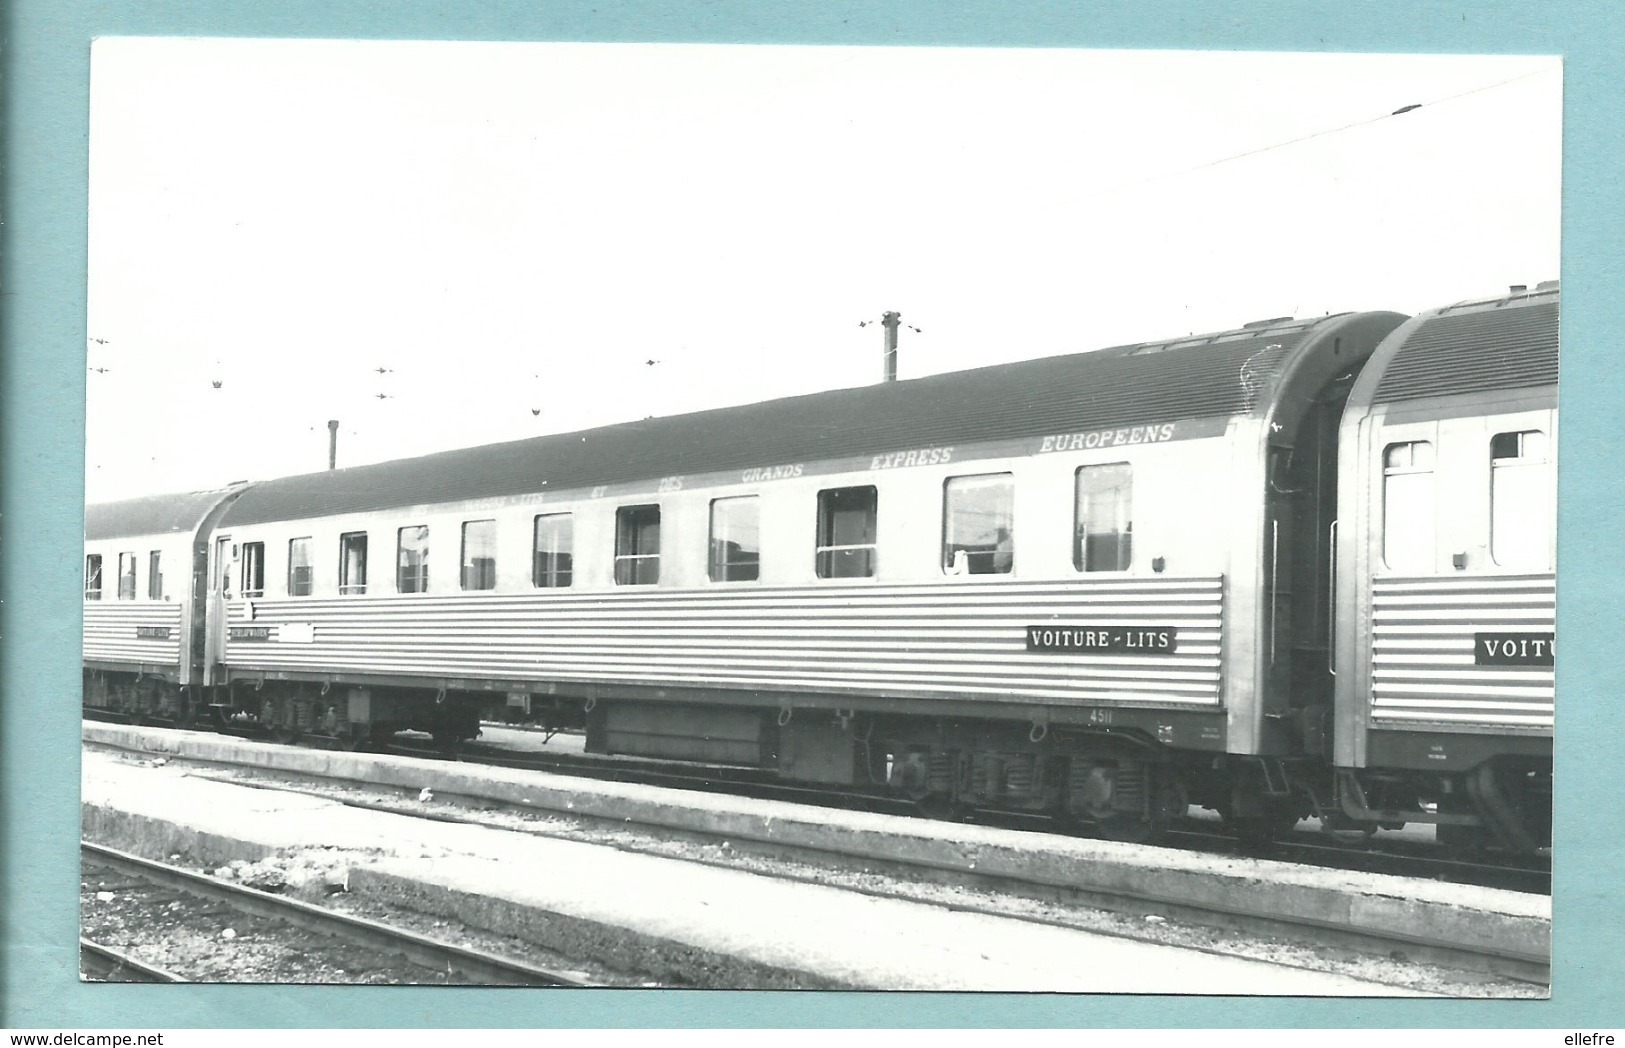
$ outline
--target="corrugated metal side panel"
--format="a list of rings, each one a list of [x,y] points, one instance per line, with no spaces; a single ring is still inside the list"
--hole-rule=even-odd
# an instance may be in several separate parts
[[[1379,578],[1373,583],[1372,724],[1387,727],[1410,726],[1425,722],[1491,727],[1552,728],[1554,711],[1554,672],[1552,667],[1474,665],[1474,633],[1555,632],[1555,575],[1429,578]]]
[[[362,598],[256,602],[252,625],[273,627],[273,640],[229,642],[228,663],[236,670],[326,671],[539,681],[630,682],[638,684],[975,697],[988,699],[1217,706],[1221,701],[1222,578],[1160,578],[1135,580],[756,590]],[[1095,655],[1041,653],[1026,651],[1026,627],[1042,625],[1177,627],[1177,646],[1171,654]],[[283,625],[311,623],[311,643],[282,643]],[[248,624],[242,602],[232,605],[233,624]]]
[[[105,600],[84,602],[83,637],[84,657],[85,661],[130,663],[151,666],[179,667],[182,606],[179,602],[134,602]],[[169,639],[141,639],[136,637],[137,627],[169,627]]]
[[[1394,356],[1386,370],[1374,396],[1374,402],[1383,403],[1434,396],[1552,385],[1558,381],[1559,341],[1559,306],[1554,300],[1441,316],[1423,323]]]

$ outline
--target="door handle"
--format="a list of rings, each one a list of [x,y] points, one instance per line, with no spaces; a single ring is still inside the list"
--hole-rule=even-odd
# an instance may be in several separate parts
[[[1328,635],[1328,652],[1327,667],[1330,674],[1335,678],[1336,624],[1337,553],[1338,521],[1334,519],[1329,528],[1327,623]]]

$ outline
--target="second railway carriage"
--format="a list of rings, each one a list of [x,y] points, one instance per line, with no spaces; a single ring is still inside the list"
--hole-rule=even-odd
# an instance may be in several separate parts
[[[1502,297],[1459,304],[1418,316],[1397,330],[1372,357],[1353,391],[1341,431],[1341,532],[1337,546],[1336,751],[1338,808],[1361,819],[1437,821],[1444,839],[1492,839],[1523,851],[1550,844],[1555,641],[1555,544],[1559,291],[1554,281]]]
[[[145,497],[86,507],[84,576],[84,702],[87,707],[124,714],[186,721],[207,704],[208,679],[204,644],[207,590],[204,572],[209,530],[240,488],[175,495]]]
[[[1050,811],[1134,833],[1194,800],[1244,823],[1297,817],[1283,762],[1318,757],[1332,719],[1328,640],[1329,530],[1337,488],[1337,419],[1360,365],[1404,318],[1395,313],[1259,322],[1242,329],[660,419],[254,484],[228,505],[210,539],[212,592],[225,616],[209,628],[207,660],[225,689],[222,704],[277,726],[355,740],[413,726],[450,740],[474,733],[480,710],[500,705],[586,722],[589,750],[767,766],[796,779],[899,787],[928,806],[987,805]]]

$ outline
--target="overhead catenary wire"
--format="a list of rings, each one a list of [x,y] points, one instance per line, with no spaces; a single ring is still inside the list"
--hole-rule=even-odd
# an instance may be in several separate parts
[[[1401,87],[1399,91],[1387,91],[1367,100],[1371,111],[1380,110],[1384,112],[1358,120],[1352,119],[1366,110],[1359,108],[1341,111],[1338,116],[1353,122],[1343,123],[1336,118],[1325,120],[1325,111],[1321,110],[1321,119],[1328,124],[1342,124],[1338,127],[1301,134],[1294,138],[1286,137],[1291,133],[1312,128],[1318,121],[1313,118],[1304,122],[1304,110],[1300,108],[1298,114],[1299,123],[1284,133],[1277,131],[1285,141],[1262,144],[1258,141],[1270,134],[1247,134],[1243,137],[1235,137],[1240,128],[1233,128],[1220,140],[1211,142],[1209,148],[1198,152],[1188,152],[1183,156],[1170,158],[1169,170],[1160,175],[1152,174],[1146,181],[1153,181],[1157,178],[1174,178],[1186,172],[1194,172],[1238,161],[1248,156],[1273,155],[1270,151],[1291,148],[1319,137],[1333,136],[1331,141],[1337,141],[1335,135],[1345,133],[1352,142],[1363,142],[1368,138],[1382,140],[1405,137],[1399,134],[1388,135],[1384,132],[1375,132],[1368,135],[1359,135],[1352,133],[1358,128],[1379,123],[1422,107],[1435,106],[1446,101],[1486,92],[1514,81],[1527,81],[1536,74],[1532,72],[1493,84],[1486,84],[1450,95],[1452,89],[1460,84],[1460,80],[1449,86],[1427,90]],[[392,346],[389,353],[367,354],[374,357],[367,364],[388,366],[365,368],[372,374],[365,374],[360,383],[346,377],[337,384],[343,394],[342,402],[346,405],[353,402],[348,399],[359,393],[362,410],[345,406],[341,408],[336,406],[332,410],[343,410],[347,418],[352,416],[367,423],[367,429],[379,430],[377,438],[382,447],[386,434],[380,427],[383,420],[393,424],[399,423],[401,429],[417,428],[410,423],[414,416],[404,410],[409,402],[405,399],[395,400],[397,396],[405,396],[406,391],[415,391],[417,386],[403,384],[404,375],[384,374],[398,366],[409,372],[414,358],[403,354],[397,359],[393,354],[401,351]],[[504,404],[503,418],[518,417],[526,427],[525,434],[549,427],[573,425],[576,417],[568,411],[574,398],[567,393],[565,385],[551,371],[546,385],[534,379],[531,396],[510,407]],[[241,357],[244,362],[240,367],[235,360],[231,375],[202,376],[206,378],[229,378],[223,390],[218,386],[203,388],[204,395],[212,393],[214,399],[220,400],[235,392],[251,398],[256,392],[273,388],[272,380],[245,369],[275,360],[275,355],[266,354],[254,355],[245,351]],[[650,366],[640,353],[637,359],[628,359],[626,363],[644,366],[638,369],[656,381],[648,384],[653,405],[665,406],[664,399],[671,385],[664,373],[671,365]],[[139,369],[126,362],[129,358],[113,362],[108,352],[104,363],[119,363],[118,374],[99,375],[97,380],[91,380],[91,384],[122,395],[126,384]],[[498,358],[491,362],[497,366],[485,371],[481,379],[486,388],[500,390],[508,386],[510,376],[522,378],[523,372]],[[755,102],[730,99],[713,113],[700,112],[698,116],[708,124],[715,123],[721,126],[731,126],[728,118],[740,108],[755,108]],[[124,330],[108,331],[120,344],[119,349],[143,347],[140,328],[130,331]],[[951,317],[946,326],[939,317],[934,325],[934,334],[950,334],[949,330],[963,327],[960,317]],[[492,339],[469,340],[475,344],[459,353],[471,355],[480,352],[484,345],[504,344],[502,338]],[[1091,195],[1096,190],[1087,183],[1075,184],[1071,187],[1055,186],[1050,191],[1060,190],[1058,195],[1070,195],[1067,189]],[[1356,84],[1354,89],[1358,94],[1371,90],[1383,91],[1382,80],[1371,79]],[[1302,150],[1300,154],[1281,154],[1281,166],[1285,167],[1287,155],[1299,157],[1319,152],[1316,148]],[[872,367],[868,353],[870,340],[866,337],[861,340],[866,353],[862,358],[866,369]],[[1457,113],[1470,109],[1488,108],[1491,102],[1486,98],[1483,106],[1460,106],[1451,112]],[[1255,313],[1249,312],[1248,316],[1287,311],[1271,305],[1269,309]],[[450,403],[462,404],[474,402],[459,394],[458,398],[445,398]],[[660,352],[664,348],[645,341],[644,351]],[[702,106],[682,106],[681,115],[686,116],[690,109],[703,110]],[[1198,187],[1208,180],[1198,175],[1190,179]],[[1428,131],[1435,125],[1433,120],[1419,125],[1422,130]],[[790,83],[785,89],[800,93],[799,83]],[[90,339],[93,352],[104,339]],[[477,431],[482,435],[488,430],[495,431],[495,425],[488,425]],[[1219,169],[1231,173],[1239,173],[1239,166]],[[527,363],[535,366],[529,357],[523,357],[520,367]],[[801,74],[801,79],[813,79],[816,73]],[[1125,171],[1119,174],[1133,177],[1140,172]],[[1186,187],[1181,185],[1168,187],[1183,192]],[[476,412],[478,422],[485,423],[482,413]],[[1398,103],[1404,101],[1412,105],[1396,108]],[[195,383],[195,372],[188,380],[189,385]],[[93,357],[90,363],[99,364],[104,362]],[[911,337],[905,337],[904,342],[912,346]],[[1267,170],[1267,164],[1259,164],[1258,169]],[[110,404],[113,399],[104,392],[104,396]],[[1449,95],[1447,99],[1438,99],[1436,95]],[[420,403],[424,395],[419,391],[417,399]],[[1431,114],[1423,113],[1422,118],[1426,121]],[[1255,170],[1250,164],[1246,169],[1249,173]],[[1408,125],[1403,130],[1408,132],[1414,129]],[[852,315],[844,307],[840,312]],[[541,328],[545,334],[551,328]],[[268,397],[268,393],[260,392],[261,396]],[[495,435],[507,437],[506,432]],[[1202,160],[1205,152],[1209,159]],[[672,323],[682,322],[680,317]],[[1094,182],[1094,186],[1100,186],[1100,182]],[[1317,302],[1315,311],[1320,312]],[[154,367],[166,366],[155,363]],[[320,429],[320,418],[316,425]],[[678,134],[674,127],[672,134]],[[911,351],[905,345],[905,352]],[[1285,106],[1290,110],[1294,106]]]
[[[1159,173],[1071,198],[1070,201],[1081,201],[1110,195],[1159,181],[1185,176],[1239,160],[1252,157],[1375,124],[1419,110],[1445,104],[1550,72],[1550,68],[1542,68],[1492,83],[1479,86],[1428,101],[1408,103],[1385,113],[1216,158],[1187,167]]]

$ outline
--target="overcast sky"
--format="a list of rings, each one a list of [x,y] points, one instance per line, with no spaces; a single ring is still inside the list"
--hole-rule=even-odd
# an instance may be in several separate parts
[[[1259,318],[1371,309],[1411,312],[1558,276],[1562,67],[1556,58],[638,45],[501,44],[101,38],[92,53],[87,495],[94,502],[324,469],[328,418],[341,419],[340,465],[874,382],[880,373],[882,312],[902,312],[901,378],[1229,327]]]

